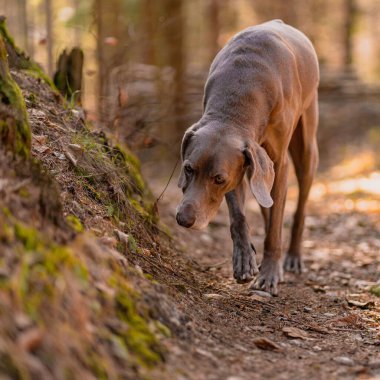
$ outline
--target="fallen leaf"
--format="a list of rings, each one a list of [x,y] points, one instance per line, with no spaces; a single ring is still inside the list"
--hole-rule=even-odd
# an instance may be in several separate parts
[[[42,145],[46,143],[47,139],[47,136],[45,135],[34,135],[33,133],[32,138],[33,140]]]
[[[266,326],[250,326],[249,329],[254,331],[267,332],[274,332],[274,329],[270,327]]]
[[[249,296],[250,300],[252,300],[262,302],[266,302],[268,299],[256,294],[250,294]]]
[[[359,301],[351,300],[347,298],[346,299],[346,300],[349,306],[352,306],[357,307],[361,309],[369,309],[375,306],[375,305],[374,301],[369,301],[363,302]]]
[[[60,160],[64,160],[66,159],[64,154],[60,153],[55,151],[54,153],[53,151],[54,156],[58,158]]]
[[[116,46],[119,42],[117,38],[112,36],[109,36],[104,38],[104,44],[112,46]]]
[[[258,290],[251,290],[250,293],[251,298],[253,294],[254,295],[257,295],[261,297],[261,298],[265,297],[266,298],[272,298],[273,296],[269,293],[264,291]]]
[[[255,338],[253,342],[259,349],[272,351],[277,350],[281,350],[281,347],[271,340],[267,338],[263,337]]]
[[[284,327],[282,330],[285,335],[290,338],[298,338],[306,340],[310,339],[309,334],[305,331],[295,327]]]
[[[77,144],[68,144],[68,148],[74,152],[83,152],[83,147],[81,145]]]
[[[314,323],[307,326],[307,329],[311,331],[313,331],[324,334],[331,334],[333,333],[324,327],[319,325],[318,325]]]
[[[33,149],[41,154],[45,153],[49,153],[51,150],[48,146],[44,145],[36,145],[32,147],[34,148]]]
[[[75,168],[77,165],[77,161],[71,153],[67,151],[64,151],[64,154],[66,157],[71,163]]]
[[[127,245],[128,245],[129,237],[129,235],[117,229],[115,229],[114,232],[119,240],[121,242]]]
[[[43,339],[43,335],[41,330],[39,328],[35,327],[27,330],[19,335],[17,341],[20,347],[24,350],[29,352],[34,351],[41,345]]]

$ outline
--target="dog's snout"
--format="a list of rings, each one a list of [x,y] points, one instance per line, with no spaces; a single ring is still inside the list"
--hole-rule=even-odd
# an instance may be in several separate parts
[[[189,204],[186,205],[182,207],[178,211],[176,215],[176,219],[178,224],[184,227],[189,228],[195,223],[196,217],[195,210],[193,206]]]

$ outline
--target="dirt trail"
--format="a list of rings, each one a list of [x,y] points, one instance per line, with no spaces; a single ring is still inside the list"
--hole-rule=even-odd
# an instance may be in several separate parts
[[[380,379],[380,300],[373,293],[378,291],[380,264],[379,258],[380,244],[379,193],[345,195],[339,191],[341,183],[327,187],[321,182],[315,184],[310,203],[304,238],[304,254],[306,270],[302,275],[285,274],[285,281],[280,287],[280,296],[275,298],[260,292],[251,293],[246,285],[237,285],[232,277],[231,262],[232,245],[230,240],[227,208],[224,204],[214,221],[204,232],[190,231],[178,227],[175,222],[175,208],[181,196],[173,180],[159,206],[161,218],[170,228],[173,233],[178,250],[192,261],[190,269],[194,277],[208,284],[204,289],[186,289],[189,297],[179,300],[179,311],[188,317],[185,327],[190,331],[178,345],[171,346],[169,363],[178,379],[227,379],[231,380],[258,379]],[[260,262],[264,231],[258,207],[252,198],[248,203],[248,217]],[[291,221],[291,210],[295,207],[296,187],[290,187],[286,211],[284,241],[286,247]],[[260,349],[254,341],[264,337],[277,345],[277,349]],[[151,186],[158,194],[164,185],[163,180],[151,180]],[[379,181],[379,174],[374,173],[370,179]],[[283,331],[290,327],[302,330],[293,330]]]

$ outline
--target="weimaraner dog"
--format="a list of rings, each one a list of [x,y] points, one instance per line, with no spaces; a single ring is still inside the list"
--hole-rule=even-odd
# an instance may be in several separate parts
[[[182,189],[184,197],[177,209],[176,220],[181,226],[197,229],[205,227],[216,212],[225,196],[229,208],[231,237],[233,241],[233,266],[234,278],[240,283],[250,282],[258,274],[252,287],[266,290],[274,295],[278,295],[278,282],[282,280],[282,269],[301,273],[301,240],[304,223],[305,206],[318,163],[318,152],[316,136],[318,120],[317,90],[319,82],[318,60],[312,44],[303,33],[277,19],[246,29],[234,36],[216,56],[211,66],[204,93],[204,110],[201,119],[187,130],[182,141],[181,152],[183,163],[178,185]],[[266,234],[263,259],[259,271],[256,263],[255,250],[251,242],[244,209],[245,197],[245,176],[248,181],[251,191],[260,205],[265,223]],[[299,196],[292,229],[291,242],[283,263],[282,259],[282,231],[284,208],[287,191],[287,180],[289,163],[288,150],[294,164],[299,187]]]

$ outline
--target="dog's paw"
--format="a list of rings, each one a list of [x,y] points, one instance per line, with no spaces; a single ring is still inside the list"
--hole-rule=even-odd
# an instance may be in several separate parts
[[[284,265],[284,270],[288,272],[293,272],[299,274],[303,273],[304,268],[301,256],[299,255],[292,255],[288,253],[287,252],[284,262],[283,267]]]
[[[233,275],[237,282],[242,284],[249,282],[253,280],[255,275],[259,272],[258,267],[256,261],[255,251],[252,245],[243,249],[241,248],[234,248],[233,255]]]
[[[254,289],[259,290],[263,290],[270,293],[274,296],[278,296],[278,283],[283,281],[283,273],[282,266],[280,262],[269,259],[264,259],[260,267],[260,272],[252,287]]]

